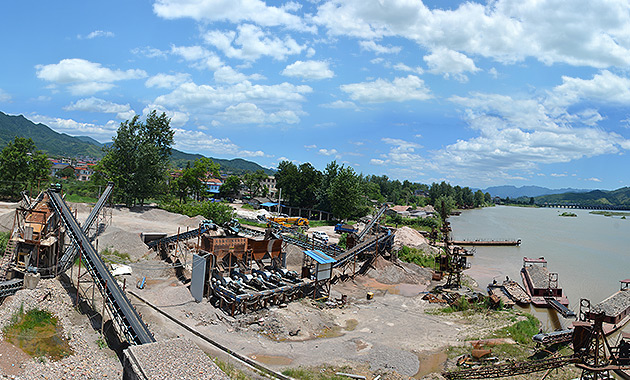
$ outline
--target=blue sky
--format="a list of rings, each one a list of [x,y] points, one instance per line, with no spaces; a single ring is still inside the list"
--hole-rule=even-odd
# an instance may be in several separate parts
[[[501,184],[613,189],[629,183],[630,113],[630,3],[626,0],[543,1],[507,0],[480,2],[397,0],[300,1],[220,0],[65,1],[61,2],[23,0],[3,3],[0,30],[4,53],[0,65],[0,111],[29,118],[71,135],[88,135],[102,142],[110,141],[120,122],[155,109],[171,116],[177,149],[219,158],[242,157],[273,168],[282,160],[311,163],[321,171],[333,159],[360,172],[425,183],[445,180],[453,184],[482,188]]]

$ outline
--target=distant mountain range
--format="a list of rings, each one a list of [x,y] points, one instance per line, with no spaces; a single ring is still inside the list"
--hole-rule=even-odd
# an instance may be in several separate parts
[[[66,134],[56,132],[47,126],[40,123],[36,124],[21,115],[17,116],[8,115],[0,112],[0,149],[17,136],[20,137],[31,138],[39,149],[51,156],[63,156],[68,157],[87,156],[99,159],[104,156],[103,147],[112,143],[102,144],[89,136],[70,136]],[[254,162],[238,158],[228,160],[208,157],[221,166],[221,170],[237,174],[248,172],[254,172],[261,169],[271,176],[274,172],[273,170],[265,168]],[[205,156],[198,154],[192,154],[173,149],[171,159],[173,165],[180,168],[185,166],[188,161],[192,161]]]
[[[509,197],[513,199],[524,196],[529,197],[537,197],[545,195],[571,193],[584,193],[592,190],[568,188],[553,189],[537,186],[527,186],[517,187],[509,185],[499,186],[489,187],[482,191],[490,193],[493,197],[496,196],[503,198]]]
[[[596,190],[580,193],[570,193],[546,195],[535,198],[535,203],[539,204],[548,203],[571,203],[585,205],[614,205],[618,206],[623,205],[630,205],[630,187],[625,187],[611,191]]]

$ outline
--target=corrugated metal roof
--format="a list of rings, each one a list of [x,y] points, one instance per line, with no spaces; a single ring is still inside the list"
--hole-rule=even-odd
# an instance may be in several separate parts
[[[320,264],[334,263],[336,260],[328,256],[321,251],[319,250],[305,250],[303,253],[312,258]]]

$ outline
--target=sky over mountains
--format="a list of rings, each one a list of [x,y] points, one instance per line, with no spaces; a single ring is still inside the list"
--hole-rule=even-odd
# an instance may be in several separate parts
[[[104,2],[27,0],[3,4],[5,19],[0,28],[5,54],[0,63],[0,111],[23,115],[65,134],[90,136],[102,142],[109,141],[121,121],[154,109],[166,112],[172,119],[177,150],[225,158],[242,157],[272,168],[280,161],[310,162],[321,171],[331,159],[352,166],[359,172],[427,183],[444,180],[456,184],[481,188],[501,184],[614,189],[629,183],[630,113],[630,4],[627,0],[593,1],[532,1],[500,0],[485,2],[386,0],[309,1],[207,0],[110,1]]]

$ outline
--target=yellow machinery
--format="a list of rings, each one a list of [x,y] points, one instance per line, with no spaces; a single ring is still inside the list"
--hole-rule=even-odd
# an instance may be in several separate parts
[[[282,225],[287,228],[298,227],[309,227],[309,220],[305,218],[299,217],[268,217],[267,220],[275,222]]]

